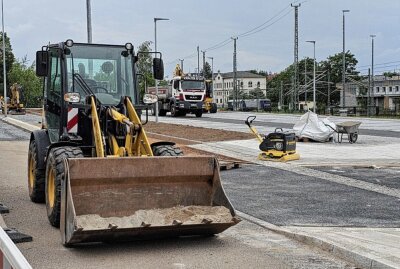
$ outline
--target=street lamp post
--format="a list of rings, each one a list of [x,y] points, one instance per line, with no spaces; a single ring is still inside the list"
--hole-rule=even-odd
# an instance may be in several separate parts
[[[342,107],[345,108],[345,99],[346,101],[345,92],[345,13],[351,11],[349,10],[342,10],[343,18],[343,47],[342,64]]]
[[[2,45],[3,63],[3,76],[4,94],[4,114],[6,118],[7,116],[7,94],[6,77],[6,63],[5,56],[6,52],[5,47],[5,41],[4,22],[4,17],[3,4],[3,0],[2,1],[1,5],[2,11]]]
[[[157,21],[168,20],[170,19],[164,18],[154,18],[154,25],[155,43],[155,52],[157,52]],[[155,112],[156,120],[155,118],[156,124],[158,121],[159,111],[158,104],[159,106],[158,102],[156,102],[155,109],[156,110]],[[159,80],[155,79],[155,84],[156,94],[158,97],[158,81]]]
[[[314,61],[313,68],[313,112],[316,113],[316,64],[315,49],[315,45],[316,41],[305,41],[313,44],[313,63]]]
[[[212,69],[211,67],[212,71],[211,69],[212,73],[212,87],[214,91],[214,78],[213,65],[213,61],[214,57],[208,57],[206,58],[211,59],[212,63]]]
[[[374,92],[374,73],[374,38],[377,36],[375,35],[370,35],[372,44],[371,43],[372,48],[371,61],[371,78],[372,78],[371,82],[372,86],[372,90],[370,89],[372,97],[369,104],[370,105],[374,106],[375,105]]]

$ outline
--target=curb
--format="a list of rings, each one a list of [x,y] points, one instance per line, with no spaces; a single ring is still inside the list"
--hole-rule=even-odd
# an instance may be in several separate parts
[[[338,246],[330,242],[299,232],[294,232],[259,219],[245,213],[236,210],[238,216],[259,226],[287,237],[308,245],[319,248],[324,251],[326,251],[337,257],[353,263],[357,266],[364,268],[373,269],[395,269],[400,267],[395,267],[388,265],[369,257],[367,257],[347,249]],[[32,131],[40,129],[40,128],[31,124],[18,120],[11,118],[2,118],[3,121],[10,124],[27,131]]]
[[[362,268],[375,269],[395,269],[400,267],[394,267],[381,262],[369,257],[367,257],[342,247],[340,247],[330,242],[299,232],[294,232],[259,219],[245,213],[236,210],[238,216],[259,226],[297,241],[305,244],[311,246],[319,248],[324,251],[328,252],[335,256],[345,260],[353,263],[357,266]]]
[[[34,130],[38,130],[41,128],[36,126],[19,120],[9,117],[5,117],[1,119],[3,121],[18,128],[29,132],[33,132]]]

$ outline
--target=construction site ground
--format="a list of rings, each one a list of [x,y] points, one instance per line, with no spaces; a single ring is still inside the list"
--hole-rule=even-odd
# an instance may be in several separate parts
[[[285,236],[277,241],[274,250],[268,249],[268,254],[275,257],[276,251],[287,254],[298,262],[287,265],[296,268],[345,268],[354,264],[362,268],[400,268],[400,249],[397,243],[400,236],[399,210],[400,195],[397,183],[392,183],[398,179],[398,168],[399,152],[392,150],[400,144],[400,139],[394,136],[400,132],[400,126],[396,122],[374,121],[365,121],[367,135],[362,135],[356,144],[297,143],[302,160],[286,164],[257,161],[258,143],[249,133],[244,121],[249,114],[243,113],[219,113],[212,115],[206,115],[200,119],[192,117],[180,118],[162,117],[159,124],[150,123],[145,127],[152,141],[163,140],[173,141],[183,148],[186,155],[213,154],[218,156],[220,160],[239,161],[243,163],[242,168],[229,170],[221,172],[222,182],[229,198],[239,213],[246,221],[220,235],[217,239],[232,238],[243,240],[252,246],[265,248],[271,238],[266,234],[254,234],[253,228],[269,233],[263,227]],[[324,249],[322,261],[313,262],[295,255],[286,248],[281,249],[281,243],[291,241],[287,238],[295,239],[310,246],[321,255],[315,247]],[[263,133],[270,132],[275,127],[284,126],[289,129],[295,117],[278,115],[258,114],[257,128]],[[13,118],[38,126],[41,117],[33,115],[13,116]],[[347,259],[347,263],[327,265],[325,258],[335,256],[336,263]],[[272,265],[268,268],[280,268]],[[23,141],[15,143],[27,143]]]

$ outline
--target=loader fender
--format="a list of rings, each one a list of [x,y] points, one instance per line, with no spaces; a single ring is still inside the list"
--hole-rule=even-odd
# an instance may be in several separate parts
[[[49,146],[48,147],[46,151],[46,156],[45,154],[46,159],[44,160],[47,160],[47,158],[51,149],[61,147],[69,146],[73,147],[77,147],[80,146],[76,143],[65,141],[61,141],[63,142],[58,142],[54,143]],[[44,167],[45,168],[46,164]]]
[[[163,145],[168,145],[172,146],[176,145],[176,143],[167,141],[158,141],[160,142],[155,142],[151,144],[151,148]]]
[[[51,144],[46,130],[42,129],[40,130],[36,130],[32,132],[30,138],[30,142],[35,141],[36,147],[37,152],[36,153],[38,157],[38,168],[41,169],[45,169],[45,158],[47,154],[47,149],[50,145]]]

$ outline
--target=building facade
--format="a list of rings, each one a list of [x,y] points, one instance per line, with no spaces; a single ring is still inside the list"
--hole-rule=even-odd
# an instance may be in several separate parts
[[[227,105],[229,98],[233,91],[234,87],[233,72],[226,73],[222,73],[218,72],[218,73],[214,75],[214,99],[219,107],[223,107]],[[251,91],[257,89],[264,91],[266,91],[267,78],[264,76],[245,71],[237,71],[236,74],[238,86],[238,90],[240,90],[247,94]]]
[[[372,88],[372,81],[371,83],[371,87],[368,95],[368,87],[369,83],[367,79],[359,82],[346,83],[346,106],[356,106],[366,101],[370,97],[372,101],[370,105],[378,107],[381,110],[392,110],[400,111],[400,76],[389,77],[381,76],[374,76],[374,85]]]

